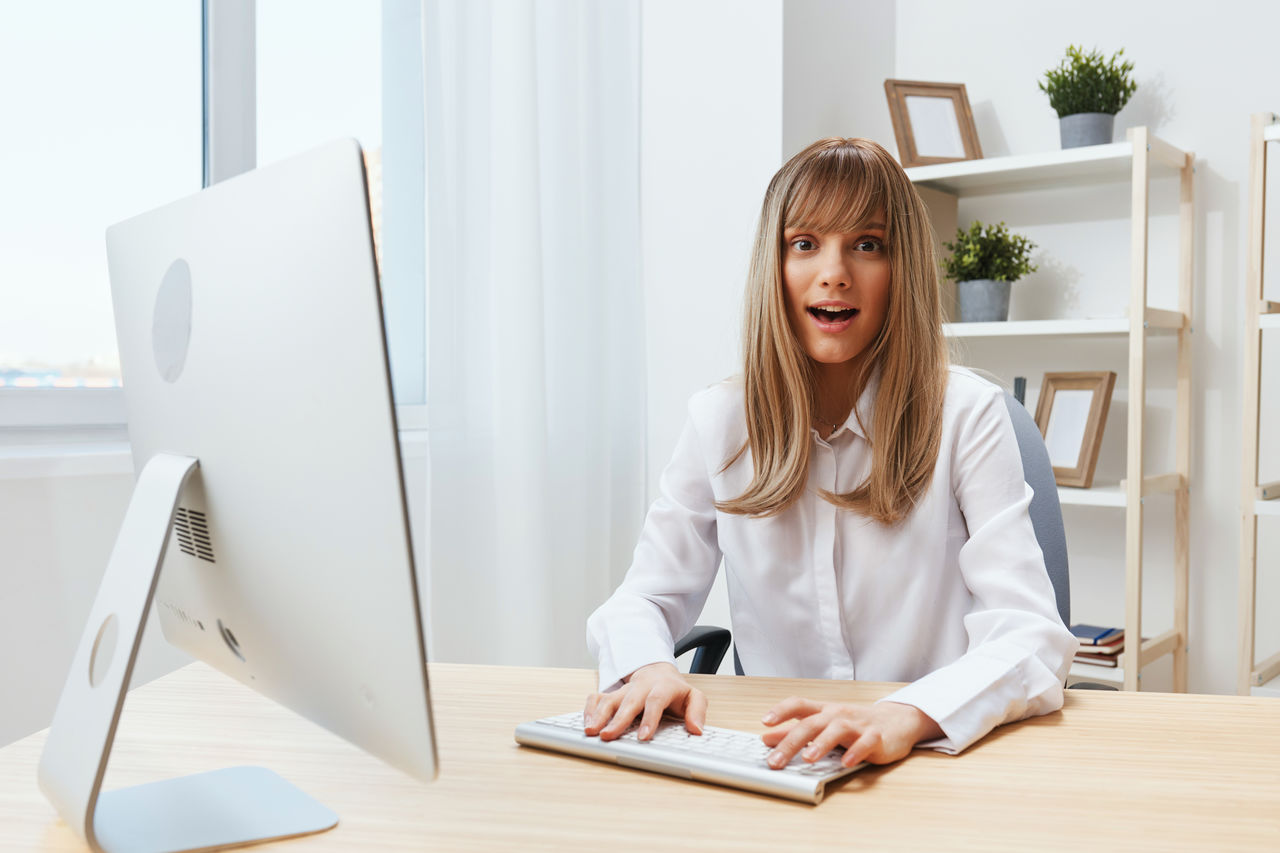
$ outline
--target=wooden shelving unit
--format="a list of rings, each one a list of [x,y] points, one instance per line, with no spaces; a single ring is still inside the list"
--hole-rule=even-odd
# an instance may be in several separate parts
[[[1264,270],[1266,202],[1266,170],[1270,142],[1280,141],[1280,116],[1265,112],[1252,115],[1250,149],[1249,247],[1245,298],[1244,373],[1242,388],[1243,410],[1240,572],[1239,593],[1239,647],[1238,692],[1280,696],[1280,652],[1260,662],[1256,659],[1255,637],[1257,554],[1257,517],[1280,515],[1280,483],[1260,483],[1258,473],[1260,417],[1262,330],[1280,328],[1280,303],[1264,300]]]
[[[1128,130],[1126,142],[1036,154],[970,161],[913,168],[906,171],[929,206],[937,234],[954,233],[959,197],[1128,182],[1131,187],[1129,305],[1126,317],[959,324],[947,323],[946,334],[955,338],[1117,335],[1127,336],[1129,345],[1126,479],[1119,484],[1100,484],[1091,489],[1058,488],[1062,504],[1119,508],[1125,512],[1125,631],[1128,638],[1142,638],[1143,531],[1144,497],[1161,492],[1173,493],[1175,522],[1173,629],[1141,642],[1126,642],[1119,669],[1073,664],[1073,678],[1116,682],[1128,690],[1138,690],[1143,667],[1172,653],[1174,691],[1187,691],[1189,560],[1189,497],[1191,410],[1191,357],[1194,208],[1194,155],[1180,150],[1139,127]],[[1175,470],[1156,476],[1145,476],[1146,362],[1148,337],[1162,332],[1177,335]],[[1180,181],[1178,259],[1179,297],[1177,310],[1151,307],[1147,302],[1148,200],[1152,177],[1174,176]]]

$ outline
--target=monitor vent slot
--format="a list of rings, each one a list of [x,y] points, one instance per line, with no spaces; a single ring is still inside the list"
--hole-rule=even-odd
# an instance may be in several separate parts
[[[216,563],[205,513],[178,507],[176,510],[173,524],[174,534],[180,549],[184,553],[211,563]]]

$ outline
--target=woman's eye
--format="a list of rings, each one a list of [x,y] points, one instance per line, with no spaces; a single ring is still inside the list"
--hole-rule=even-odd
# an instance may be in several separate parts
[[[859,252],[878,252],[884,250],[884,243],[878,239],[870,238],[858,242],[856,247]]]
[[[800,238],[792,241],[792,245],[797,251],[806,252],[813,250],[815,248],[815,244],[810,239]]]

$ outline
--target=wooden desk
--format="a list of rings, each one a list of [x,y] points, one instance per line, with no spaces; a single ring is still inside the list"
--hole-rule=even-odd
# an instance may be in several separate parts
[[[431,665],[431,679],[441,759],[440,778],[430,786],[417,783],[328,733],[197,663],[131,693],[106,782],[107,789],[236,764],[268,765],[340,813],[342,823],[332,832],[255,848],[299,851],[434,851],[680,849],[752,851],[859,850],[1271,850],[1280,845],[1280,701],[1265,698],[1069,691],[1065,711],[1003,728],[957,758],[920,750],[898,765],[858,772],[814,807],[519,747],[512,739],[516,723],[577,708],[593,685],[593,673],[583,670]],[[37,790],[36,771],[43,732],[0,749],[0,851],[84,850]],[[872,700],[892,685],[695,676],[710,699],[709,723],[760,732],[759,716],[773,701],[795,693],[821,699]]]

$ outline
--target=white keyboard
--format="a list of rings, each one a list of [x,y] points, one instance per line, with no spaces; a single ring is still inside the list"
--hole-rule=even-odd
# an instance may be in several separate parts
[[[576,712],[543,719],[517,726],[515,738],[519,743],[698,781],[709,782],[812,803],[821,802],[827,783],[856,771],[863,765],[847,768],[841,764],[841,753],[836,751],[812,764],[796,757],[784,768],[775,771],[765,762],[770,750],[756,734],[709,726],[704,727],[703,735],[689,735],[682,721],[664,718],[650,741],[639,741],[635,724],[614,741],[603,741],[597,736],[585,736],[582,712]]]

